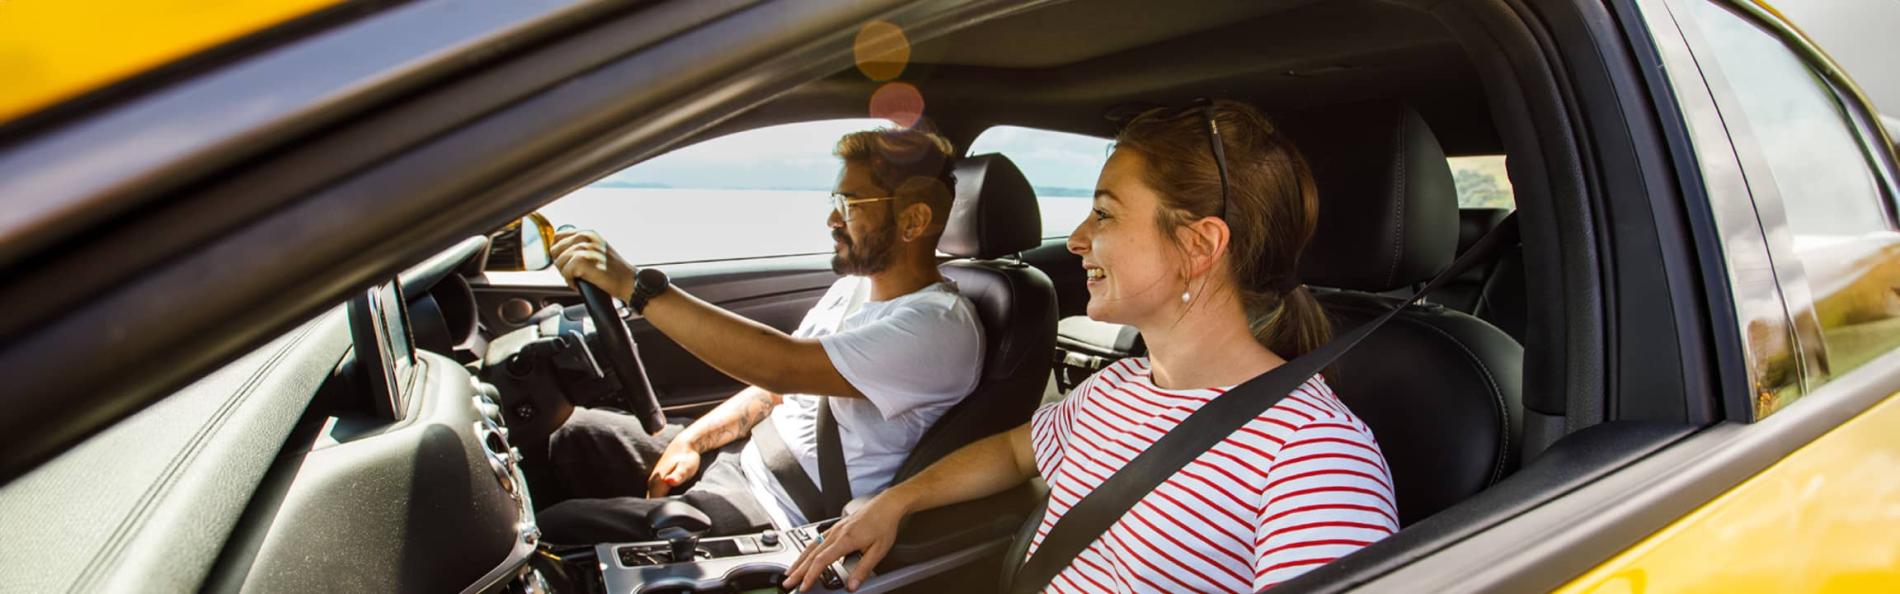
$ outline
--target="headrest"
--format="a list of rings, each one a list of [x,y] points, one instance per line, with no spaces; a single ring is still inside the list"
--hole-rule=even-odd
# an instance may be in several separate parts
[[[1456,187],[1445,154],[1423,119],[1410,108],[1392,101],[1330,108],[1279,120],[1311,165],[1317,183],[1319,214],[1315,235],[1303,253],[1301,279],[1310,285],[1375,292],[1389,291],[1429,280],[1454,260],[1459,228]]]
[[[954,201],[945,231],[939,242],[938,250],[959,257],[991,259],[1036,248],[1041,242],[1041,217],[1035,193],[1028,181],[1010,160],[998,154],[986,154],[966,158],[955,164],[956,189]]]

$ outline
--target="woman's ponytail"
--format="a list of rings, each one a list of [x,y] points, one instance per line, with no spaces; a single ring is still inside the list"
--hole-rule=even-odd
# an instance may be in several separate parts
[[[1250,302],[1247,307],[1250,330],[1258,341],[1280,356],[1290,360],[1316,349],[1331,339],[1331,322],[1309,289],[1303,285],[1299,285],[1274,300],[1279,302],[1271,306],[1256,307]]]

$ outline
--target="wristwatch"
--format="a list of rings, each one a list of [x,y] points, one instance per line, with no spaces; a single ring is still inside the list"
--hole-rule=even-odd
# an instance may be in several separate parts
[[[653,268],[643,268],[637,271],[633,290],[627,304],[636,314],[643,314],[645,307],[651,299],[665,293],[670,287],[670,281],[663,271]]]

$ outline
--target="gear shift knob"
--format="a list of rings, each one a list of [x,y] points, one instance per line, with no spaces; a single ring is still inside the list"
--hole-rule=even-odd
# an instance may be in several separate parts
[[[679,563],[693,561],[696,557],[697,546],[699,539],[699,534],[690,532],[680,528],[674,527],[660,531],[657,536],[667,541],[672,562]]]
[[[694,561],[699,537],[711,527],[709,518],[701,511],[679,500],[670,500],[649,511],[646,517],[656,537],[667,541],[673,563]]]

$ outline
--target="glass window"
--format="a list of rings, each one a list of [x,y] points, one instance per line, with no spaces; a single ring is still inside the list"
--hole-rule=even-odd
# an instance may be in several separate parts
[[[1725,8],[1705,1],[1690,2],[1690,13],[1722,79],[1710,81],[1712,89],[1726,82],[1727,93],[1716,93],[1724,121],[1743,155],[1754,152],[1759,159],[1743,158],[1748,184],[1758,192],[1773,188],[1780,196],[1779,205],[1757,200],[1771,237],[1785,231],[1800,274],[1781,273],[1780,282],[1797,319],[1814,318],[1826,349],[1818,370],[1808,370],[1809,387],[1851,370],[1900,345],[1900,237],[1889,220],[1881,187],[1871,168],[1867,151],[1832,89],[1774,36]],[[1766,414],[1787,403],[1785,398],[1759,406],[1757,414]],[[1775,229],[1774,207],[1785,217],[1785,229]]]
[[[1480,155],[1474,156],[1451,157],[1447,159],[1454,175],[1454,181],[1458,196],[1458,204],[1460,209],[1489,208],[1514,209],[1514,197],[1511,183],[1506,171],[1504,155]]]
[[[838,139],[849,132],[893,125],[883,119],[851,119],[795,123],[749,130],[695,144],[637,164],[562,197],[540,210],[554,224],[595,229],[624,257],[639,265],[829,252],[833,245],[826,221],[829,211],[828,197],[842,164],[831,154]]]
[[[975,139],[968,151],[970,155],[997,153],[1006,157],[1017,166],[1035,189],[1042,217],[1044,237],[1064,237],[1070,234],[1089,212],[1096,182],[1112,147],[1112,140],[1092,136],[1012,126],[996,126],[986,130]]]

